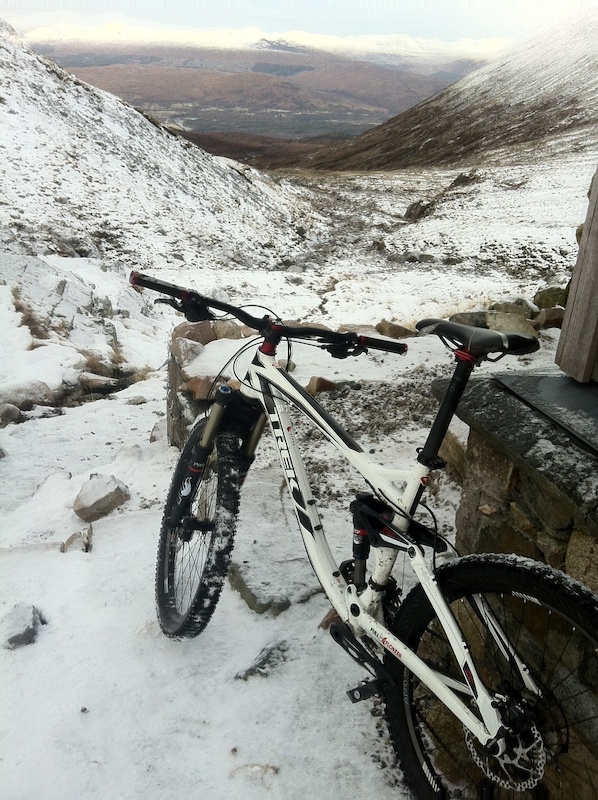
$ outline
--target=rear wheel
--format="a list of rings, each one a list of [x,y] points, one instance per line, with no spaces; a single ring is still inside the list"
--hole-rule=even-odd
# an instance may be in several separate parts
[[[386,715],[393,744],[411,790],[419,800],[450,798],[497,800],[532,798],[539,800],[590,800],[598,795],[598,598],[563,574],[537,563],[511,556],[479,555],[459,559],[439,569],[436,576],[468,643],[479,674],[490,691],[505,698],[504,707],[510,719],[507,751],[499,757],[482,747],[436,697],[397,659],[387,656],[385,665],[396,685],[386,690]],[[433,668],[462,682],[462,674],[435,614],[419,585],[406,598],[394,620],[393,631]],[[541,692],[540,696],[528,690],[512,661],[506,658],[480,617],[475,598],[483,597],[520,658],[525,662]],[[472,698],[470,705],[475,714],[476,706]]]
[[[217,605],[226,576],[232,552],[241,486],[250,462],[239,453],[238,438],[230,433],[219,433],[209,453],[205,454],[202,472],[186,512],[179,525],[171,526],[169,519],[176,501],[184,486],[194,446],[200,440],[206,422],[202,419],[194,428],[182,452],[174,473],[169,491],[162,521],[156,566],[155,589],[158,617],[163,633],[172,638],[197,636],[205,629]]]

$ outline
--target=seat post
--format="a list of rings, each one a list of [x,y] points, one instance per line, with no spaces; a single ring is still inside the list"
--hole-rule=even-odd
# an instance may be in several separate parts
[[[439,450],[459,403],[473,369],[479,361],[466,350],[455,350],[456,366],[425,443],[418,455],[418,462],[431,469],[436,466]]]

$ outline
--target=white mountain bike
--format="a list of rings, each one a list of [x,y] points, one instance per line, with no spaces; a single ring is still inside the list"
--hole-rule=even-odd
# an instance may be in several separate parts
[[[207,417],[195,423],[175,469],[162,521],[156,569],[156,601],[161,628],[168,637],[195,637],[203,631],[215,610],[230,563],[241,489],[264,429],[270,424],[307,554],[315,573],[339,618],[329,629],[333,638],[370,676],[347,694],[354,702],[381,695],[391,739],[407,783],[417,798],[519,798],[587,800],[598,798],[598,598],[571,578],[542,564],[513,555],[477,554],[462,557],[437,531],[414,518],[432,471],[444,466],[437,454],[474,366],[490,358],[531,353],[539,347],[534,336],[501,333],[433,319],[417,323],[420,332],[437,334],[454,352],[456,367],[431,428],[412,466],[403,469],[377,464],[293,377],[276,363],[276,350],[282,340],[312,340],[338,359],[375,349],[401,354],[407,346],[395,341],[305,327],[289,327],[267,316],[259,319],[236,307],[133,271],[130,283],[169,295],[160,299],[185,314],[190,321],[214,319],[211,309],[227,313],[258,332],[263,339],[239,389],[220,385]],[[289,404],[311,421],[364,478],[372,492],[358,494],[350,504],[354,523],[351,557],[339,564],[332,556],[293,431]],[[404,598],[391,571],[400,552],[411,565],[418,584]]]

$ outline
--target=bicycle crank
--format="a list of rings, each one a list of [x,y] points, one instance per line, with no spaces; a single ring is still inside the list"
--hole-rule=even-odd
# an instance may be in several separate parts
[[[356,638],[346,623],[333,623],[330,627],[330,633],[335,642],[341,646],[352,658],[373,676],[373,680],[361,682],[359,686],[347,692],[349,699],[354,703],[364,700],[381,693],[384,686],[394,685],[393,679],[384,668],[381,662],[367,650],[363,643]]]

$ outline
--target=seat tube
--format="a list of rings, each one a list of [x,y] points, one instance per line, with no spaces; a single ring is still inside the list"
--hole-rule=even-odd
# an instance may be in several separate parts
[[[435,466],[440,448],[467,384],[477,360],[466,350],[456,350],[455,355],[457,363],[455,369],[441,403],[425,443],[418,456],[418,462],[431,469]]]

